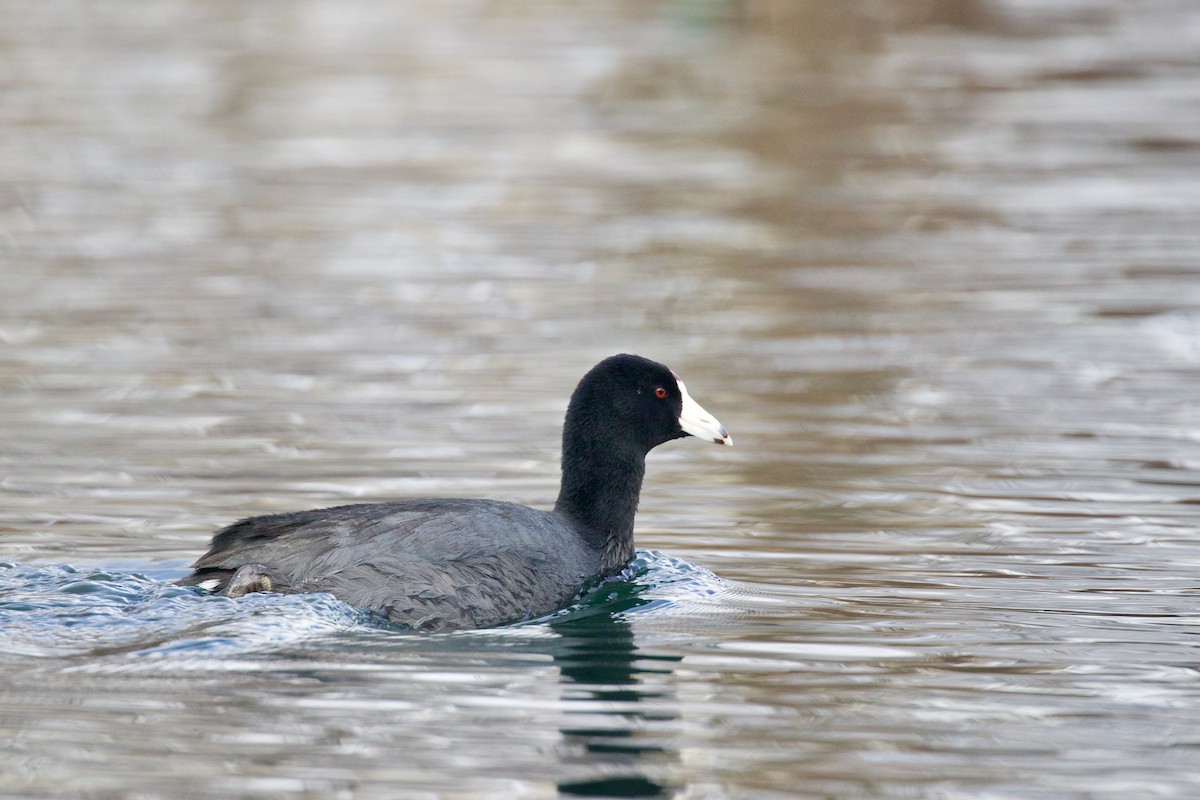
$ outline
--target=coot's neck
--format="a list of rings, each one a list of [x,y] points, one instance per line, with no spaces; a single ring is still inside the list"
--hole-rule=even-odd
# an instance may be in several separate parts
[[[630,560],[634,551],[633,536],[634,520],[645,470],[645,454],[640,448],[620,447],[618,438],[570,436],[573,427],[569,418],[564,433],[562,461],[562,483],[555,511],[569,518],[579,529],[590,546],[600,552],[602,573],[614,572]]]

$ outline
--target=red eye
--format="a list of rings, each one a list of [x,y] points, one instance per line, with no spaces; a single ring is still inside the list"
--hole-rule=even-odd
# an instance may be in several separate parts
[[[664,387],[658,387],[655,391],[655,396],[661,399],[666,398],[668,393]]]

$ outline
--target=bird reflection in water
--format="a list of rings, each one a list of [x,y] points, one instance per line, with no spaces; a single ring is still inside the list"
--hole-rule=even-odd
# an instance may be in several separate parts
[[[638,595],[642,587],[630,582],[612,582],[614,594],[602,607],[585,609],[551,624],[562,639],[554,654],[563,687],[563,699],[596,705],[580,713],[595,715],[595,724],[571,724],[561,728],[568,754],[563,761],[571,774],[573,764],[603,767],[595,777],[558,783],[559,792],[565,796],[611,798],[650,798],[670,796],[676,789],[667,778],[680,756],[667,739],[678,717],[670,702],[664,702],[665,690],[645,680],[647,676],[669,674],[681,657],[639,652],[632,629],[619,613],[649,602]]]

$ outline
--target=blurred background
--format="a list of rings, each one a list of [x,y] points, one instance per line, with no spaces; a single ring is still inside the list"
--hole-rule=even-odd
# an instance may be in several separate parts
[[[1191,797],[1199,793],[1195,509],[1200,500],[1200,7],[1190,0],[901,0],[416,1],[308,0],[0,1],[0,559],[9,562],[8,651],[4,767],[20,797],[462,796],[905,797]],[[112,617],[89,626],[27,617],[72,598],[55,565],[178,578],[217,527],[252,514],[402,497],[480,495],[548,507],[557,493],[558,434],[569,391],[593,362],[623,350],[668,363],[734,436],[733,450],[680,441],[651,454],[638,545],[682,560],[693,587],[602,637],[568,645],[616,671],[583,674],[538,642],[562,631],[419,644],[320,638],[298,621],[227,657],[196,644],[177,619],[135,626],[114,656]],[[128,590],[152,606],[160,592],[149,582]],[[188,651],[168,657],[153,649],[186,638]],[[668,583],[652,555],[647,585]]]

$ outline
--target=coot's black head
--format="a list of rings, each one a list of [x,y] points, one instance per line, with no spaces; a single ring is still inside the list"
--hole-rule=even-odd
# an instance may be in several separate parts
[[[564,428],[564,448],[571,442],[640,451],[642,455],[663,442],[690,435],[717,443],[731,445],[731,438],[719,422],[689,396],[682,380],[664,365],[636,355],[621,354],[607,358],[589,371],[580,382],[572,395]]]

